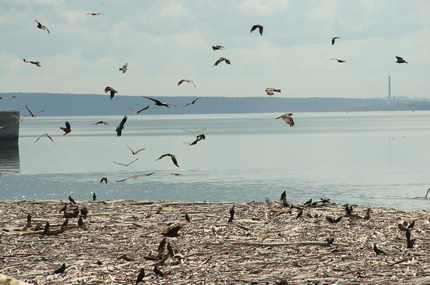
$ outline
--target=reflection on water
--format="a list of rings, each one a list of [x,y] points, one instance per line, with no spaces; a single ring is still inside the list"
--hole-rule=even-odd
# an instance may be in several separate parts
[[[0,173],[4,174],[5,173],[19,173],[20,171],[20,166],[19,147],[18,143],[1,143],[0,146]]]

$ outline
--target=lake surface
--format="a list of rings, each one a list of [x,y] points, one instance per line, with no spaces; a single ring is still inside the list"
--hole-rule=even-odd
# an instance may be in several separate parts
[[[91,117],[49,117],[25,118],[20,127],[19,145],[15,148],[2,148],[0,152],[0,200],[65,199],[70,195],[77,200],[90,200],[94,191],[99,200],[122,199],[141,200],[242,201],[263,201],[266,197],[276,201],[285,190],[290,201],[306,201],[310,199],[330,198],[332,202],[410,209],[430,210],[430,200],[411,199],[417,196],[424,196],[430,185],[430,111],[406,112],[294,113],[295,127],[290,127],[281,120],[275,120],[279,113],[200,115],[129,115],[121,137],[116,136],[115,129],[123,116]],[[197,136],[183,130],[204,130],[205,138],[194,145],[189,145]],[[156,160],[164,153],[175,154],[180,168],[174,165],[169,157]],[[72,132],[66,135],[60,130],[66,120],[71,123]],[[122,182],[115,182],[133,175],[153,173],[151,176],[144,176]],[[35,141],[42,133],[49,133],[54,142],[45,137]],[[134,149],[146,148],[134,156],[127,147]],[[139,158],[127,168],[113,162],[128,163]],[[110,125],[93,125],[100,120],[106,120]],[[108,183],[98,183],[102,177],[107,177]]]

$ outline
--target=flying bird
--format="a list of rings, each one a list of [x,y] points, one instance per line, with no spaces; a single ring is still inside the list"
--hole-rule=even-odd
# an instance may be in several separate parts
[[[396,63],[409,63],[401,57],[400,56],[396,56]]]
[[[334,45],[336,40],[336,39],[340,39],[340,37],[336,37],[338,36],[334,37],[331,39],[331,44]]]
[[[104,89],[105,93],[106,93],[110,92],[110,98],[112,101],[112,99],[116,93],[118,93],[115,89],[109,86],[108,86]]]
[[[127,145],[128,148],[132,153],[134,155],[138,154],[139,152],[146,149],[147,148],[141,148],[135,151],[134,151]]]
[[[103,181],[106,185],[107,183],[107,177],[102,177],[104,178],[101,178],[99,183],[103,183]],[[95,194],[96,193],[93,193],[93,198]]]
[[[138,110],[133,109],[129,107],[127,108],[133,112],[133,113],[138,114],[145,110],[146,110],[150,107],[148,106],[146,107],[145,107],[139,110]]]
[[[99,121],[95,123],[92,124],[95,125],[101,124],[108,125],[109,125],[109,123],[105,121]]]
[[[29,112],[31,117],[35,117],[34,118],[38,116],[39,114],[40,113],[45,111],[46,110],[41,110],[35,113],[32,113],[30,109],[29,109],[27,105],[25,105],[25,106]]]
[[[124,116],[120,123],[116,128],[116,132],[118,137],[122,135],[122,131],[124,128],[124,126],[127,120],[127,116]]]
[[[10,115],[13,117],[19,122],[21,123],[25,118],[26,117],[30,115],[25,116],[20,118],[19,116],[15,115]]]
[[[263,33],[263,29],[264,29],[262,25],[256,24],[257,25],[253,25],[250,31],[251,33],[258,28],[259,32],[262,37]]]
[[[201,132],[207,129],[208,128],[203,128],[205,129],[199,129],[201,130],[194,131],[183,129],[185,131],[190,133],[194,135],[196,135]]]
[[[24,62],[26,63],[30,63],[35,65],[39,67],[41,67],[40,62],[39,61],[35,61],[23,59]]]
[[[280,118],[284,120],[286,123],[290,125],[290,127],[293,127],[295,125],[294,122],[293,118],[290,116],[294,115],[291,113],[287,113],[285,114],[284,114],[276,118],[276,119],[280,119]]]
[[[185,107],[192,104],[195,104],[197,100],[198,100],[203,97],[199,97],[195,99],[189,103],[188,103],[185,105],[183,106]]]
[[[54,144],[54,142],[51,136],[48,135],[48,133],[45,133],[41,135],[33,142],[35,143],[42,137],[46,137],[49,138]]]
[[[86,13],[85,15],[97,16],[104,15],[102,13],[96,12],[88,12],[90,13]]]
[[[424,197],[416,197],[413,199],[422,199],[426,200],[430,198],[428,198],[429,191],[430,193],[430,188],[429,188],[426,193]]]
[[[71,127],[70,123],[66,121],[65,123],[65,127],[60,127],[60,129],[64,131],[64,134],[62,135],[65,135],[71,132]]]
[[[172,161],[173,162],[175,166],[179,167],[177,160],[175,155],[168,153],[162,155],[156,160],[159,160],[167,156],[170,156]]]
[[[178,82],[178,86],[182,84],[184,82],[192,83],[194,85],[195,89],[196,87],[195,83],[191,80],[187,79],[183,79]]]
[[[63,262],[62,266],[54,271],[54,274],[57,274],[64,273],[64,272],[66,268],[66,264],[64,263]]]
[[[268,96],[269,95],[274,95],[274,91],[275,92],[281,93],[281,89],[270,88],[266,88],[265,90]]]
[[[119,67],[119,71],[123,71],[121,72],[124,73],[127,71],[128,63],[125,63],[120,69]]]
[[[155,101],[155,105],[160,106],[164,106],[170,108],[169,106],[171,105],[176,106],[174,105],[169,103],[163,102],[160,101],[149,97],[143,96],[143,97],[153,101],[154,103]]]
[[[116,182],[123,182],[129,179],[136,179],[143,176],[150,176],[154,174],[156,172],[150,172],[152,173],[143,174],[139,174],[130,176],[126,178],[120,180],[116,180]]]
[[[212,48],[214,51],[218,50],[222,50],[225,48],[223,46],[219,45],[213,45]]]
[[[341,221],[343,217],[341,216],[337,218],[333,218],[329,216],[326,216],[326,220],[330,223],[334,223],[335,224]]]
[[[12,96],[8,97],[0,97],[0,100],[4,100],[9,101],[12,99],[16,98],[16,96]]]
[[[197,135],[196,139],[192,142],[187,144],[191,145],[194,145],[201,140],[205,140],[205,136],[204,134],[199,134],[201,135]]]
[[[229,64],[230,66],[231,62],[229,59],[222,57],[221,57],[215,62],[214,66],[216,66],[223,61],[224,61],[228,64]]]
[[[347,60],[335,58],[331,58],[331,60],[334,60],[338,62],[339,63],[343,63],[347,61]]]
[[[49,29],[45,26],[41,24],[41,23],[36,20],[35,20],[37,23],[37,28],[44,30],[45,30],[49,33],[50,33]]]
[[[125,164],[123,163],[119,163],[114,161],[112,162],[121,166],[127,167],[137,161],[139,158],[136,158],[135,160]]]

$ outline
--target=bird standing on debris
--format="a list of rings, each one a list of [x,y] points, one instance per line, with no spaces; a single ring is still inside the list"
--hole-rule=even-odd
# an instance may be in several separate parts
[[[230,213],[230,217],[228,221],[229,223],[233,222],[235,213],[235,206],[233,205],[229,212]]]
[[[141,268],[139,273],[137,277],[137,279],[135,285],[136,285],[142,281],[145,276],[145,273],[144,268]]]

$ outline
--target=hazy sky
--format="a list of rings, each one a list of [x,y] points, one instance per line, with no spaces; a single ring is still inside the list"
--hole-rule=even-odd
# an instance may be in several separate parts
[[[362,98],[387,96],[387,77],[391,75],[393,96],[430,97],[430,1],[426,0],[289,0],[210,1],[198,0],[178,1],[98,0],[1,0],[0,5],[0,61],[2,65],[0,72],[0,92],[35,92],[103,94],[105,86],[112,86],[122,95],[171,96],[213,96],[248,97],[267,96],[264,89],[268,87],[281,88],[282,94],[274,93],[278,97],[343,97]],[[221,56],[231,59],[231,66],[222,63],[215,67],[214,62]],[[256,23],[264,26],[263,36],[249,30]],[[23,58],[40,61],[42,68],[23,62]],[[180,79],[192,79],[198,88],[190,84],[176,85]],[[37,28],[35,19],[48,27],[50,34]],[[410,64],[395,64],[395,56],[402,56]],[[223,45],[225,50],[213,52],[211,45]],[[128,72],[123,74],[118,69],[128,61]],[[332,47],[331,38],[335,36],[342,37]],[[101,12],[102,16],[88,16],[87,12]],[[347,63],[338,63],[330,58],[346,59]]]

